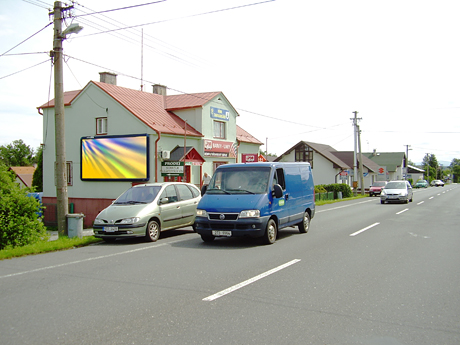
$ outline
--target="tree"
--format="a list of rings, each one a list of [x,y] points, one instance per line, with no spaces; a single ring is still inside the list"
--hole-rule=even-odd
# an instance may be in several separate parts
[[[427,179],[429,183],[431,180],[438,179],[438,175],[439,173],[438,169],[439,165],[437,160],[434,154],[426,154],[423,159],[422,164],[422,165],[427,175]]]
[[[34,172],[33,177],[32,185],[34,188],[34,190],[38,192],[43,191],[43,149],[41,146],[38,150],[37,156],[37,166]]]
[[[37,212],[41,206],[35,198],[27,196],[28,190],[22,189],[16,181],[13,175],[4,164],[0,163],[0,250],[9,247],[15,247],[38,242],[47,237],[46,229],[43,223],[39,218]]]
[[[460,159],[458,159],[454,158],[451,163],[450,166],[453,176],[453,181],[454,183],[458,183],[460,180]]]
[[[10,144],[0,146],[0,159],[7,167],[16,166],[31,166],[34,162],[34,150],[27,145],[20,139],[14,141]]]

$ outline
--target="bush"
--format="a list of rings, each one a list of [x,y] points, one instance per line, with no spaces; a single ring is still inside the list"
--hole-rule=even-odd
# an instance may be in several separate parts
[[[14,181],[14,177],[3,164],[0,164],[0,250],[11,247],[23,246],[28,244],[32,244],[42,240],[47,237],[46,228],[37,215],[40,205],[35,198],[27,196],[29,189],[21,189],[19,185]]]
[[[337,194],[338,192],[342,192],[342,197],[345,198],[352,197],[353,195],[351,188],[348,184],[339,183],[337,184],[321,185],[315,186],[315,193],[317,188],[319,189],[320,188],[324,190],[324,192],[334,192],[334,198],[337,198]]]

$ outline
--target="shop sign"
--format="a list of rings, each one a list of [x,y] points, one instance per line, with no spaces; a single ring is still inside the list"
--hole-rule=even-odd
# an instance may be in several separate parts
[[[210,112],[211,118],[219,119],[220,120],[225,121],[229,121],[230,117],[230,113],[228,110],[216,108],[214,107],[210,107]]]
[[[183,161],[177,162],[173,162],[166,161],[162,162],[161,163],[161,176],[184,176],[184,163]]]
[[[257,162],[258,160],[258,155],[256,154],[242,154],[242,162],[244,163],[248,163]]]
[[[204,140],[204,155],[210,157],[229,157],[229,154],[231,150],[233,144],[232,142],[228,142],[211,140]]]

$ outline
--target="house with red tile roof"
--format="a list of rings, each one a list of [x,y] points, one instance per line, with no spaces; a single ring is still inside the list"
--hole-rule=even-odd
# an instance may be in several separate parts
[[[263,143],[237,125],[238,112],[221,91],[187,94],[167,95],[167,87],[154,84],[152,93],[116,86],[116,75],[103,72],[100,81],[90,81],[83,89],[64,93],[65,115],[65,145],[67,168],[68,197],[74,213],[85,213],[84,226],[90,226],[96,215],[123,192],[136,183],[177,180],[189,182],[201,186],[204,172],[212,175],[217,166],[228,163],[242,162],[242,157],[248,154],[259,154],[259,148]],[[45,223],[52,224],[55,220],[56,190],[54,177],[55,151],[54,99],[37,108],[43,116],[43,190],[43,202],[46,206]]]
[[[35,171],[36,168],[32,166],[18,166],[16,167],[10,167],[8,170],[13,172],[14,173],[16,177],[16,181],[21,187],[22,188],[28,187],[32,187],[33,175]]]

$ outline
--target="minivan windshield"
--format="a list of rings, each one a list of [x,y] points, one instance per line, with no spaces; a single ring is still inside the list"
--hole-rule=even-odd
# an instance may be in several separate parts
[[[138,187],[133,187],[124,192],[113,204],[141,204],[150,203],[154,200],[161,188],[161,186],[142,186]]]
[[[248,166],[247,168],[232,168],[218,169],[212,178],[206,193],[244,194],[262,194],[267,193],[271,169],[268,167],[252,167]]]
[[[386,185],[386,182],[384,181],[378,181],[374,182],[372,186],[375,187],[382,187]]]

